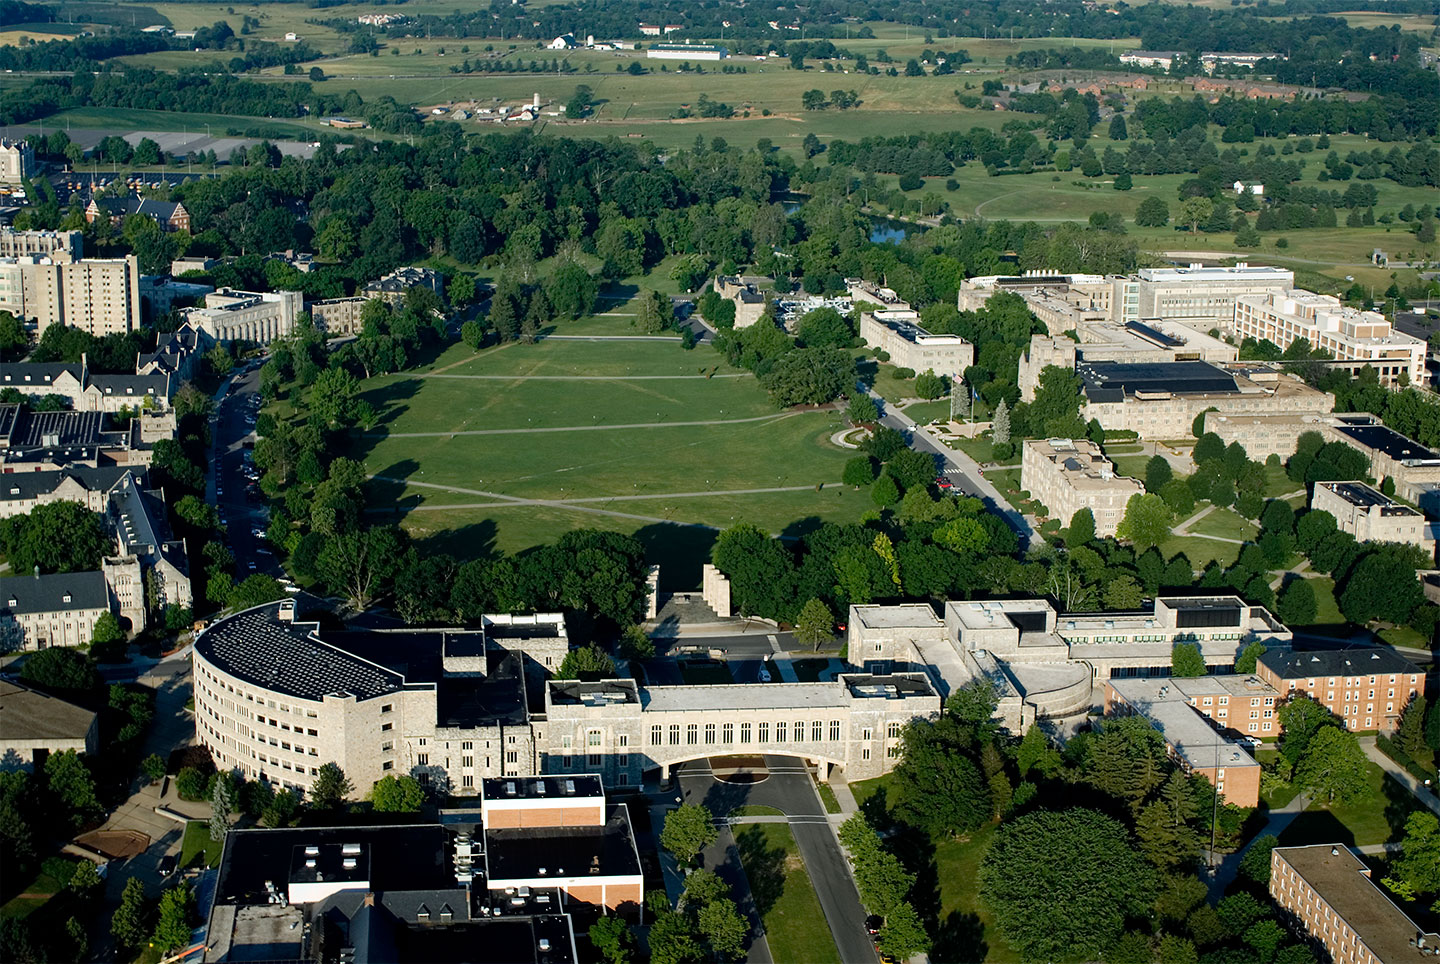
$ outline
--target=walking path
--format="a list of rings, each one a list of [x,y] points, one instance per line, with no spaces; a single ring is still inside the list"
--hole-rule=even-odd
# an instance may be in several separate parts
[[[1223,856],[1208,884],[1212,903],[1217,902],[1224,894],[1226,889],[1238,874],[1240,863],[1244,855],[1257,839],[1266,835],[1279,836],[1311,803],[1308,795],[1299,793],[1282,807],[1270,811],[1267,823],[1239,851]]]
[[[1172,530],[1172,535],[1181,536],[1190,535],[1189,531],[1189,527],[1215,510],[1215,506],[1211,504],[1200,510],[1190,517],[1175,526]]]
[[[735,419],[719,419],[687,421],[568,426],[562,427],[534,427],[476,430],[462,430],[427,432],[387,433],[367,433],[366,437],[379,438],[417,438],[502,435],[643,429],[671,428],[753,423],[775,421],[803,414],[799,412],[781,413]]]
[[[1321,574],[1308,572],[1311,563],[1309,559],[1303,558],[1298,564],[1287,570],[1279,571],[1270,583],[1271,589],[1279,591],[1287,576],[1292,574],[1304,578],[1321,578]]]
[[[1367,757],[1408,790],[1419,802],[1440,816],[1440,801],[1433,791],[1424,786],[1423,782],[1379,749],[1374,736],[1359,737],[1359,742]]]
[[[516,505],[546,506],[574,511],[654,523],[670,524],[719,531],[717,527],[706,524],[680,521],[664,518],[602,509],[584,505],[573,505],[554,500],[526,499],[508,496],[499,493],[426,483],[380,475],[373,475],[368,478],[395,483],[474,495],[496,500],[502,503]],[[464,505],[446,505],[442,506],[420,506],[412,507],[405,511],[435,511],[468,508]],[[392,509],[381,509],[377,512],[388,513]]]
[[[714,490],[668,493],[650,493],[631,495],[596,496],[570,499],[543,500],[543,504],[567,505],[632,501],[648,501],[662,499],[686,499],[722,496],[814,491],[815,485],[765,487],[729,490]],[[520,505],[537,504],[540,500],[524,500],[456,505],[416,506],[417,511],[462,508],[511,507]],[[439,488],[462,493],[468,491],[455,487],[412,482],[407,483],[428,487]],[[400,481],[379,476],[373,477],[385,481]],[[839,482],[820,484],[838,486]]]

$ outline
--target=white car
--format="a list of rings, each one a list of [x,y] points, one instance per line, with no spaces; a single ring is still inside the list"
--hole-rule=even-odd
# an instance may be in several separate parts
[[[1243,736],[1239,742],[1253,748],[1257,748],[1264,745],[1264,741],[1255,736]]]

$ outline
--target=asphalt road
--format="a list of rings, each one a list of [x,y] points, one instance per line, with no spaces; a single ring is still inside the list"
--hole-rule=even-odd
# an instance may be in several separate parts
[[[243,473],[244,459],[251,450],[244,448],[245,440],[252,437],[253,430],[245,417],[256,410],[250,400],[258,397],[259,373],[258,368],[234,375],[229,391],[217,407],[214,425],[216,460],[217,505],[224,519],[228,546],[236,557],[237,581],[257,572],[279,577],[285,574],[275,556],[270,554],[267,541],[252,534],[254,527],[264,529],[268,524],[268,511],[262,498],[251,498],[246,489],[248,480]]]
[[[716,781],[706,761],[698,761],[678,769],[677,776],[684,803],[703,803],[714,813],[721,816],[742,805],[771,806],[785,813],[842,960],[850,964],[875,964],[878,955],[864,929],[865,913],[838,842],[808,770],[798,758],[768,755],[763,758],[769,777],[751,785]]]
[[[1038,535],[1025,518],[1000,496],[998,491],[983,476],[978,465],[965,453],[934,442],[917,428],[913,420],[893,408],[879,395],[861,383],[856,387],[870,395],[882,412],[880,424],[898,431],[905,435],[912,449],[928,454],[936,459],[937,476],[942,475],[953,483],[950,492],[980,499],[988,511],[1003,518],[1019,536],[1022,549],[1038,540]]]

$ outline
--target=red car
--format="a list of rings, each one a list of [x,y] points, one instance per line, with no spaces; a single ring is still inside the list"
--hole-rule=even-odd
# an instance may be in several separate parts
[[[935,483],[940,490],[947,490],[953,488],[953,483],[947,478],[943,476],[936,477]]]

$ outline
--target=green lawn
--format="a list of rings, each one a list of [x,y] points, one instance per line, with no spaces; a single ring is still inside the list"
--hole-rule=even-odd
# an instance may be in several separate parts
[[[187,868],[194,864],[208,867],[216,865],[220,857],[223,841],[213,841],[210,836],[208,822],[199,820],[186,823],[179,863],[180,867]]]
[[[1404,825],[1409,813],[1421,807],[1409,791],[1373,763],[1367,761],[1367,790],[1361,797],[1347,804],[1337,804],[1327,807],[1318,802],[1314,803],[1281,834],[1280,841],[1285,846],[1332,842],[1361,846],[1385,843],[1402,838]]]
[[[1316,625],[1344,625],[1347,621],[1341,613],[1334,593],[1335,587],[1334,580],[1328,577],[1320,577],[1309,580],[1315,592],[1317,606]]]
[[[818,794],[824,805],[827,813],[835,814],[841,812],[841,807],[835,793],[834,789],[827,783],[817,783]]]
[[[940,419],[949,420],[951,401],[947,398],[938,400],[919,402],[909,405],[903,410],[904,414],[919,424],[927,424],[934,420]]]
[[[839,964],[840,958],[809,876],[789,827],[779,823],[746,825],[737,829],[735,835],[743,865],[762,918],[767,942],[774,960],[778,962],[806,962],[810,964]]]
[[[1196,571],[1202,569],[1213,560],[1225,567],[1232,565],[1238,558],[1242,546],[1232,543],[1222,542],[1212,539],[1189,536],[1171,536],[1161,543],[1159,547],[1162,554],[1168,559],[1179,553],[1184,553]]]
[[[1191,526],[1188,531],[1192,534],[1207,535],[1230,539],[1251,540],[1258,534],[1258,525],[1228,508],[1217,508]]]
[[[750,374],[732,369],[711,349],[686,350],[668,341],[544,341],[532,345],[514,344],[475,352],[456,345],[416,372],[372,378],[363,384],[363,395],[382,415],[374,433],[352,436],[350,450],[378,480],[372,485],[372,512],[395,517],[428,546],[469,557],[530,547],[581,525],[634,532],[657,548],[665,584],[685,587],[698,582],[698,571],[717,530],[745,520],[778,534],[823,520],[852,521],[873,507],[867,493],[849,491],[838,484],[850,453],[829,441],[845,424],[839,411],[778,411]],[[611,316],[563,329],[568,335],[629,331],[627,318]],[[517,504],[516,500],[546,500],[545,505]]]

